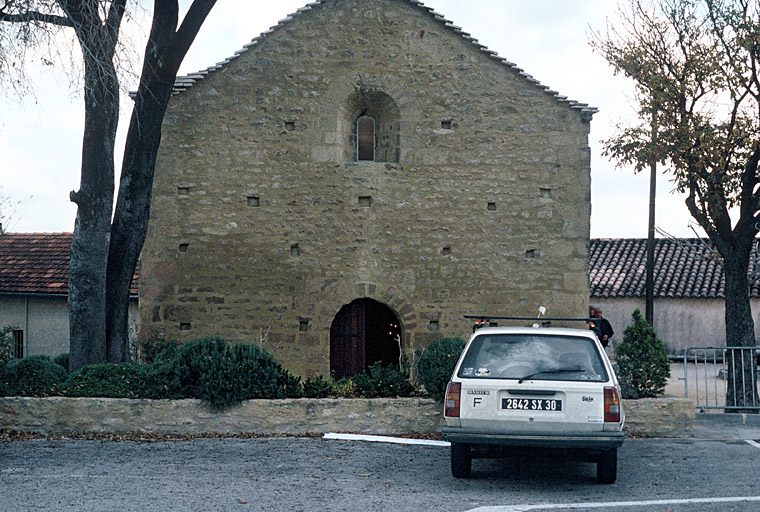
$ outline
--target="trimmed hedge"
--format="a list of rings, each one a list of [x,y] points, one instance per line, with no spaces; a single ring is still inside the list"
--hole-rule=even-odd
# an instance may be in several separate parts
[[[114,364],[106,363],[102,364],[85,366],[68,377],[60,389],[65,395],[75,397],[143,398],[146,385],[146,366],[129,363]]]
[[[67,374],[65,369],[44,356],[35,356],[22,359],[14,359],[8,362],[3,369],[1,381],[3,393],[9,396],[19,396],[42,397],[56,394],[58,386],[66,380]]]
[[[68,374],[69,370],[69,353],[62,353],[64,354],[60,354],[54,358],[53,357],[53,362],[60,365],[61,366],[67,371]]]
[[[352,397],[412,397],[416,391],[407,370],[375,363],[361,374],[336,380],[323,376],[310,377],[304,382],[286,370],[267,352],[254,345],[230,342],[218,337],[208,337],[181,344],[174,342],[152,342],[141,346],[142,354],[151,360],[144,364],[130,363],[89,365],[68,376],[65,368],[46,357],[30,357],[20,360],[12,360],[5,371],[0,365],[0,394],[23,396],[48,396],[52,394],[75,397],[138,398],[159,399],[194,398],[206,401],[214,408],[224,408],[249,399]],[[421,375],[428,375],[428,366],[438,368],[441,362],[426,361],[437,354],[436,350],[428,350],[428,354],[421,361]],[[57,362],[68,364],[68,353],[56,357]]]

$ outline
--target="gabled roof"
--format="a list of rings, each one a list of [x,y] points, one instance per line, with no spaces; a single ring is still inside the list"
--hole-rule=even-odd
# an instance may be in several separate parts
[[[571,108],[579,110],[590,120],[591,116],[596,113],[598,109],[577,101],[571,100],[546,86],[541,83],[515,64],[500,56],[494,51],[479,43],[478,40],[429,7],[425,6],[420,0],[398,0],[406,2],[428,13],[432,19],[460,36],[491,59],[501,62],[506,67],[516,72],[526,80],[555,98],[558,102],[567,103]],[[198,81],[202,80],[208,75],[222,68],[264,40],[268,35],[304,13],[334,0],[316,0],[299,9],[294,13],[281,20],[277,24],[261,34],[233,55],[203,70],[176,78],[173,93],[178,94],[190,88]]]
[[[691,298],[721,298],[725,296],[725,282],[722,260],[706,240],[694,239],[655,239],[654,297]],[[627,297],[643,297],[646,293],[646,239],[591,239],[589,254],[590,284],[590,296],[600,298]],[[755,247],[751,253],[749,271],[751,297],[760,297],[760,272],[755,273],[755,269],[760,269],[760,255]]]
[[[0,235],[0,294],[51,295],[68,295],[68,285],[71,233],[9,233]],[[136,271],[130,290],[130,295],[137,296],[137,273]]]

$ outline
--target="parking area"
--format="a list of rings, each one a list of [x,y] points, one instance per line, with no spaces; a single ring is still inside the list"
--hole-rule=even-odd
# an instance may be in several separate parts
[[[760,467],[760,427],[716,424],[695,430],[698,437],[675,439],[627,439],[620,451],[618,481],[610,486],[595,483],[595,465],[570,461],[511,459],[474,461],[472,479],[458,480],[450,476],[448,449],[441,446],[407,445],[308,438],[199,439],[179,442],[126,442],[40,439],[0,443],[0,510],[16,511],[37,510],[214,510],[361,511],[394,510],[477,511],[482,512],[613,508],[632,511],[758,510],[757,472]]]

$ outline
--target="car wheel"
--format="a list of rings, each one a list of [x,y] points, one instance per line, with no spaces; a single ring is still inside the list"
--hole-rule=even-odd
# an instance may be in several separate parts
[[[471,475],[472,457],[470,447],[469,445],[455,443],[451,443],[451,469],[452,475],[456,478],[469,478]]]
[[[597,462],[597,482],[604,484],[611,484],[616,481],[617,473],[617,449],[611,449],[599,455]]]

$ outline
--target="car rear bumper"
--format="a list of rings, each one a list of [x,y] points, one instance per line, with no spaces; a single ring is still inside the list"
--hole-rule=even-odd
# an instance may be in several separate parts
[[[488,445],[518,447],[558,448],[568,448],[602,450],[617,448],[623,444],[624,432],[585,432],[541,435],[522,433],[481,432],[461,428],[444,426],[442,429],[443,439],[453,443],[476,445]]]

